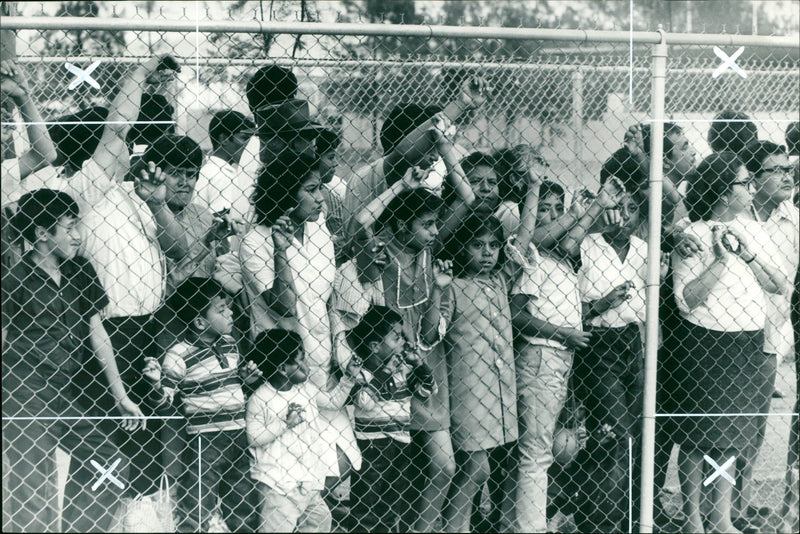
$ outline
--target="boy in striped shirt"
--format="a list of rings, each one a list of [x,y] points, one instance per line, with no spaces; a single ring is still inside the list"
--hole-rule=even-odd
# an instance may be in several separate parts
[[[218,497],[242,500],[243,496],[218,495],[221,478],[233,480],[248,476],[247,439],[245,429],[245,389],[251,391],[262,375],[252,362],[244,362],[231,335],[233,324],[232,312],[221,285],[213,279],[192,277],[180,285],[167,304],[184,329],[178,336],[179,341],[166,352],[160,370],[153,360],[145,367],[145,376],[153,382],[153,389],[162,394],[161,405],[171,403],[179,395],[181,409],[186,419],[190,442],[185,454],[187,470],[179,482],[181,493],[180,509],[184,518],[178,531],[195,531],[199,528],[209,532],[228,531],[216,507]]]

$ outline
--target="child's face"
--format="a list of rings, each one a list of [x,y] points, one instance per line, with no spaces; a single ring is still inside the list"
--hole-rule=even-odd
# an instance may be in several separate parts
[[[617,206],[621,217],[621,224],[608,227],[604,229],[604,234],[610,237],[614,237],[626,239],[634,232],[639,225],[640,221],[640,206],[631,195],[625,194]]]
[[[468,177],[472,190],[476,197],[474,209],[494,212],[499,204],[499,191],[498,180],[494,169],[488,166],[480,165],[471,170]]]
[[[396,370],[405,346],[405,340],[402,329],[402,324],[398,322],[394,324],[391,330],[384,337],[376,348],[374,353],[378,358],[381,363],[383,368],[388,372],[393,372]]]
[[[204,330],[216,336],[227,335],[231,334],[233,327],[233,314],[227,300],[221,296],[216,296],[211,302],[207,311],[203,319]]]
[[[552,222],[564,214],[564,201],[562,196],[554,194],[547,195],[539,200],[536,225],[546,225]]]
[[[499,254],[502,243],[491,233],[487,232],[472,239],[467,245],[465,252],[468,260],[466,266],[467,273],[471,275],[482,274],[489,274],[495,267],[499,258]]]
[[[308,371],[304,351],[300,350],[294,360],[288,363],[283,365],[283,373],[292,384],[300,384],[306,381],[308,376]]]
[[[354,251],[357,265],[361,271],[365,271],[370,268],[374,267],[381,271],[385,268],[389,261],[388,254],[386,250],[385,244],[382,240],[371,234],[366,232],[358,236],[354,241]]]
[[[310,220],[317,220],[322,210],[323,200],[321,189],[320,175],[317,171],[313,171],[301,186],[297,194],[297,199],[298,203],[296,208],[292,213],[292,218],[298,223],[303,223]]]
[[[438,235],[437,220],[437,214],[433,213],[429,213],[415,219],[409,224],[409,236],[406,244],[411,248],[415,250],[420,250],[433,245]]]
[[[68,260],[74,258],[80,246],[81,242],[80,235],[77,230],[77,219],[73,217],[65,216],[60,218],[58,222],[51,229],[46,232],[46,239],[48,243],[50,251],[61,260]]]

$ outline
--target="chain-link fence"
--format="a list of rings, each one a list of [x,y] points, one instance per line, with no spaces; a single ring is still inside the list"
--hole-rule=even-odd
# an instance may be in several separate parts
[[[564,30],[291,23],[3,17],[3,30],[17,30],[15,58],[3,57],[3,531],[159,531],[550,531],[569,532],[728,531],[793,532],[797,530],[797,307],[798,223],[797,198],[798,44],[790,38]]]

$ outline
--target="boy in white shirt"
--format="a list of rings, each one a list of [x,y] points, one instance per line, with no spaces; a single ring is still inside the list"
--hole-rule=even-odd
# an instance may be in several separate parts
[[[249,356],[262,372],[267,381],[248,399],[246,413],[246,427],[251,455],[251,476],[255,481],[261,495],[261,524],[258,532],[330,532],[332,520],[331,514],[321,495],[328,466],[336,459],[323,458],[334,450],[320,439],[321,431],[319,408],[338,410],[343,406],[355,382],[353,378],[361,372],[362,362],[357,356],[351,359],[344,376],[337,386],[325,393],[309,381],[302,340],[296,332],[278,329],[263,331],[257,336]]]

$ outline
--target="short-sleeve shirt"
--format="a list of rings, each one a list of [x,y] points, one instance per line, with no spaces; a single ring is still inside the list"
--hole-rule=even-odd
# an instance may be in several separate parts
[[[705,249],[698,254],[685,259],[673,253],[675,293],[677,303],[682,316],[692,323],[710,330],[732,332],[762,330],[765,326],[767,304],[765,294],[749,265],[732,253],[722,271],[719,281],[715,283],[705,301],[692,309],[688,307],[683,295],[686,285],[701,275],[711,264],[714,260],[712,245],[712,227],[721,223],[714,221],[697,221],[686,228],[685,232],[698,239]],[[770,238],[758,222],[739,218],[724,224],[739,231],[747,241],[749,249],[765,262],[774,264],[778,254]]]
[[[614,328],[623,327],[632,323],[643,323],[645,319],[645,292],[647,249],[647,243],[635,236],[631,236],[629,249],[624,261],[621,261],[617,253],[600,233],[593,233],[586,236],[581,245],[581,268],[578,275],[580,292],[583,303],[600,299],[625,282],[632,282],[634,286],[630,299],[615,307],[609,309],[588,321],[590,325],[597,327]]]
[[[60,286],[45,272],[35,264],[29,251],[11,270],[5,273],[2,280],[3,297],[2,308],[7,337],[4,341],[8,348],[3,355],[3,364],[20,376],[33,375],[58,387],[64,387],[81,365],[84,344],[88,341],[90,331],[89,319],[107,305],[108,300],[98,277],[91,264],[85,258],[78,256],[61,263],[61,282]]]
[[[531,269],[523,270],[516,284],[512,290],[512,294],[521,294],[529,297],[528,310],[532,316],[557,326],[580,330],[582,326],[582,309],[577,276],[572,267],[565,261],[561,261],[539,252],[532,243],[530,247]],[[554,347],[559,349],[568,350],[563,344],[551,339],[522,335],[530,344]]]

